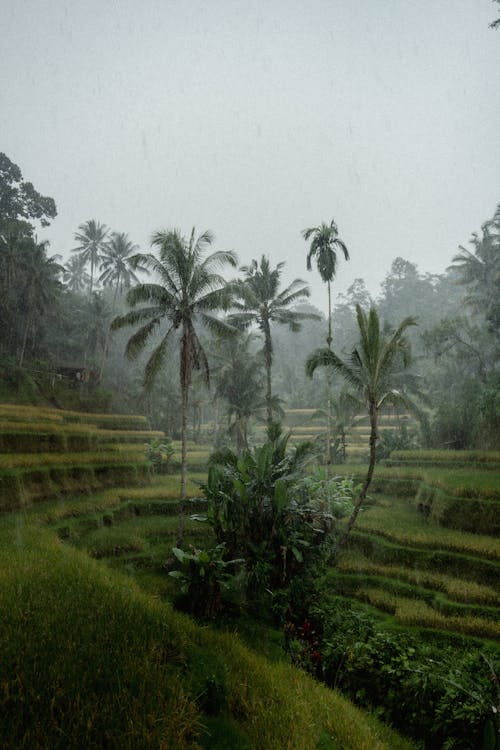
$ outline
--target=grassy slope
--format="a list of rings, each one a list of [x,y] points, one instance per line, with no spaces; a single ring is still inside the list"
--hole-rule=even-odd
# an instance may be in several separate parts
[[[76,549],[61,544],[51,531],[38,527],[23,514],[4,518],[0,527],[1,616],[0,644],[2,724],[0,730],[1,746],[18,748],[119,747],[196,748],[203,742],[203,727],[209,724],[213,735],[233,736],[233,748],[305,750],[322,747],[353,749],[411,748],[409,744],[361,712],[336,693],[327,690],[296,669],[283,664],[271,664],[242,646],[237,637],[196,626],[190,619],[172,611],[169,606],[141,592],[129,578],[103,567]]]

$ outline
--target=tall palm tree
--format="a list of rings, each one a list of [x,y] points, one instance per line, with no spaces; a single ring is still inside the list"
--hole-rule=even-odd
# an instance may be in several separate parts
[[[85,268],[86,262],[79,256],[74,256],[69,259],[64,268],[62,276],[64,282],[71,292],[81,293],[90,282],[90,276],[86,273]]]
[[[180,366],[179,375],[181,391],[181,497],[186,498],[187,462],[187,412],[189,391],[194,370],[199,370],[208,385],[210,374],[208,360],[195,327],[198,321],[211,330],[217,332],[230,330],[230,326],[216,317],[215,313],[228,307],[230,300],[229,286],[218,271],[226,265],[236,266],[237,258],[233,252],[216,252],[202,258],[214,240],[212,233],[207,231],[195,238],[194,227],[188,241],[176,230],[159,231],[152,236],[152,245],[159,250],[159,258],[152,253],[135,255],[134,261],[159,276],[159,283],[142,283],[132,288],[127,295],[128,304],[134,309],[112,321],[112,329],[139,324],[141,328],[129,339],[126,349],[127,356],[134,359],[154,335],[161,331],[160,341],[153,350],[145,367],[144,385],[150,388],[165,361],[170,339],[177,330],[180,334]]]
[[[94,271],[98,264],[104,249],[108,234],[108,230],[106,226],[92,219],[78,226],[79,232],[75,233],[74,239],[79,243],[77,247],[72,248],[72,252],[77,252],[85,265],[90,263],[90,274],[89,299],[92,298],[94,278]]]
[[[331,285],[336,275],[338,258],[337,251],[342,251],[346,260],[350,257],[345,244],[338,235],[338,227],[333,219],[328,226],[324,221],[318,226],[303,230],[302,235],[307,242],[312,238],[306,262],[308,271],[312,270],[312,260],[315,259],[322,281],[327,284],[328,296],[328,323],[327,346],[331,350],[332,338],[332,316]],[[332,431],[331,402],[331,384],[330,377],[327,377],[327,429],[326,452],[327,478],[329,479],[332,461],[331,435]]]
[[[114,286],[113,307],[114,307],[118,292],[122,292],[124,288],[129,289],[132,283],[139,283],[139,279],[134,271],[148,272],[144,266],[138,265],[131,260],[133,256],[137,257],[139,247],[131,241],[126,233],[121,233],[113,232],[110,239],[104,246],[101,261],[100,269],[102,272],[98,280],[105,286]]]
[[[232,288],[234,299],[232,304],[235,310],[228,318],[230,323],[245,329],[256,323],[264,337],[263,353],[266,372],[266,406],[268,428],[273,423],[273,404],[271,378],[273,358],[273,348],[271,332],[271,323],[286,325],[294,332],[300,331],[300,321],[307,319],[321,319],[318,315],[289,309],[291,305],[309,297],[310,290],[303,280],[296,279],[280,293],[279,288],[281,275],[284,265],[282,261],[272,270],[268,258],[262,254],[260,264],[254,259],[249,266],[244,266],[240,269],[244,274],[244,278],[233,283]]]
[[[344,534],[337,548],[343,547],[362,507],[372,480],[375,465],[378,421],[379,412],[385,406],[391,404],[399,404],[412,411],[418,411],[414,401],[402,390],[403,372],[410,364],[410,348],[405,332],[410,326],[416,325],[415,319],[409,317],[404,319],[394,331],[387,333],[382,330],[378,313],[373,305],[367,314],[358,304],[356,309],[359,332],[359,341],[347,361],[343,360],[329,348],[320,349],[311,354],[306,361],[306,372],[311,378],[317,367],[324,366],[340,374],[355,391],[366,407],[370,422],[369,453],[369,463],[365,480],[357,497]]]
[[[306,262],[307,270],[311,271],[313,258],[316,259],[317,267],[323,282],[327,283],[328,295],[328,325],[327,346],[331,349],[332,338],[331,315],[331,284],[336,276],[337,264],[338,260],[337,255],[338,250],[342,251],[345,260],[349,260],[349,253],[345,244],[338,235],[338,227],[333,219],[329,225],[323,222],[318,227],[314,227],[303,230],[302,235],[307,242],[312,236],[312,239]]]

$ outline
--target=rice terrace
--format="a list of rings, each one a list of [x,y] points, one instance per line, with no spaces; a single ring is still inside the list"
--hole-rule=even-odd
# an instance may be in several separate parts
[[[78,413],[42,407],[4,405],[0,407],[2,542],[2,747],[189,747],[400,748],[413,746],[347,700],[377,709],[383,718],[417,734],[424,728],[471,738],[488,716],[491,664],[498,652],[500,593],[498,589],[499,551],[495,512],[500,501],[500,453],[482,451],[396,451],[377,470],[370,501],[337,564],[324,572],[310,619],[321,660],[315,661],[303,622],[289,623],[287,639],[269,616],[234,614],[208,629],[171,608],[178,591],[167,570],[173,568],[172,548],[176,545],[181,503],[186,513],[183,548],[213,547],[215,535],[205,522],[189,518],[202,510],[199,483],[205,481],[209,449],[188,443],[189,486],[186,501],[179,499],[179,468],[174,460],[169,474],[151,474],[144,456],[144,442],[159,438],[142,417]],[[336,477],[356,477],[364,472],[361,463],[334,466]]]
[[[203,2],[15,2],[1,3],[0,282],[0,750],[500,750],[500,314],[499,89],[494,84],[500,37],[500,0],[417,2]]]

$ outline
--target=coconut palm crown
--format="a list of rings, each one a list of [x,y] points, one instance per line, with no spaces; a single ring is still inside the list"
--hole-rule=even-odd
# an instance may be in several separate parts
[[[401,405],[406,409],[421,414],[414,401],[403,389],[403,373],[409,367],[411,359],[410,345],[405,333],[408,328],[416,324],[416,319],[409,317],[405,318],[394,331],[387,332],[382,329],[377,309],[372,306],[367,314],[358,304],[356,310],[359,333],[359,341],[346,362],[329,348],[319,349],[312,353],[306,361],[306,372],[311,377],[318,367],[327,367],[340,374],[356,393],[364,404],[370,420],[369,455],[369,464],[366,477],[355,503],[354,508],[339,547],[344,545],[365,500],[373,476],[375,464],[378,420],[378,416],[382,407],[390,405]],[[405,378],[413,391],[417,390],[411,378]]]
[[[72,252],[77,252],[82,261],[85,265],[90,263],[90,274],[89,299],[91,299],[93,290],[94,278],[94,272],[101,258],[106,242],[108,231],[107,226],[92,219],[78,226],[78,232],[74,234],[74,239],[79,243],[77,247],[72,248]]]
[[[181,496],[186,497],[187,465],[186,461],[187,415],[188,395],[194,370],[199,370],[208,386],[210,377],[209,363],[196,329],[198,322],[215,332],[232,330],[229,325],[216,317],[215,313],[228,307],[230,300],[229,288],[224,278],[219,272],[225,265],[236,266],[237,258],[233,252],[215,252],[203,258],[213,241],[213,234],[207,230],[196,239],[194,227],[189,239],[185,239],[178,230],[166,230],[155,233],[152,238],[152,245],[157,248],[159,257],[152,253],[132,256],[135,267],[140,264],[158,278],[158,283],[140,283],[127,293],[127,302],[133,309],[112,321],[112,329],[139,325],[139,329],[130,338],[126,347],[126,355],[130,358],[135,358],[152,338],[159,335],[159,343],[155,343],[145,367],[144,386],[150,387],[160,371],[167,357],[169,343],[177,331],[180,335],[180,366],[179,375],[182,398],[181,423]]]
[[[343,253],[345,260],[349,260],[349,253],[345,244],[338,235],[338,229],[336,223],[332,220],[329,225],[323,222],[318,227],[314,227],[303,230],[302,235],[307,242],[312,236],[312,239],[306,261],[307,270],[311,271],[313,258],[315,258],[318,270],[322,280],[327,284],[328,292],[328,329],[327,344],[330,349],[332,341],[331,318],[331,285],[336,275],[338,259],[337,252],[339,249]]]
[[[100,267],[101,274],[98,280],[105,286],[114,286],[115,292],[114,297],[124,289],[129,289],[133,283],[140,283],[135,271],[146,272],[145,268],[137,263],[132,261],[132,257],[136,258],[138,253],[139,247],[132,242],[126,233],[121,233],[113,232],[110,239],[104,246],[102,256]]]
[[[280,278],[285,262],[278,263],[274,269],[271,268],[269,258],[263,255],[259,263],[254,259],[251,264],[240,269],[245,277],[231,284],[234,297],[232,304],[234,310],[228,319],[231,324],[244,329],[256,324],[264,336],[263,354],[266,371],[266,390],[267,422],[269,427],[273,420],[273,402],[271,386],[271,371],[273,359],[273,348],[270,324],[275,323],[288,326],[294,333],[300,330],[302,320],[311,319],[317,320],[321,317],[313,313],[303,312],[291,309],[290,306],[311,296],[309,288],[302,279],[296,279],[287,287],[280,292]]]

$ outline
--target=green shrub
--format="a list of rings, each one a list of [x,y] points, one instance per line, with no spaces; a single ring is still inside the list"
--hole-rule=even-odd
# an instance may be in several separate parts
[[[243,559],[225,560],[224,556],[226,551],[224,542],[212,548],[204,550],[192,548],[191,553],[178,548],[172,550],[180,568],[170,571],[169,575],[179,582],[184,596],[183,603],[186,610],[199,617],[212,619],[218,616],[224,607],[223,594],[235,586],[234,566],[244,563]]]
[[[443,526],[481,534],[486,534],[494,536],[500,534],[500,503],[494,500],[459,497],[447,494],[442,488],[431,486],[422,482],[419,487],[415,500],[416,506],[425,517]]]
[[[171,440],[166,438],[165,439],[155,438],[145,445],[145,451],[146,457],[151,464],[154,473],[163,474],[169,473],[172,465],[175,450]]]
[[[307,481],[300,479],[305,460],[310,456],[309,444],[302,444],[287,452],[288,437],[277,435],[261,446],[237,455],[228,450],[215,455],[211,460],[207,483],[201,486],[208,503],[206,519],[212,528],[218,542],[226,545],[228,559],[243,555],[247,576],[247,595],[255,602],[270,593],[287,588],[292,580],[324,556],[328,550],[329,536],[333,526],[333,516],[330,508],[310,497]]]
[[[315,670],[329,685],[340,688],[361,705],[374,709],[385,719],[417,739],[423,740],[428,749],[448,748],[456,750],[478,750],[482,744],[483,734],[492,722],[499,729],[498,716],[499,700],[493,653],[486,660],[479,650],[470,648],[459,651],[455,648],[437,647],[418,638],[385,629],[362,610],[339,599],[324,597],[312,610],[307,632],[297,630],[298,644],[306,653],[309,648],[308,632],[314,632],[318,657]]]

